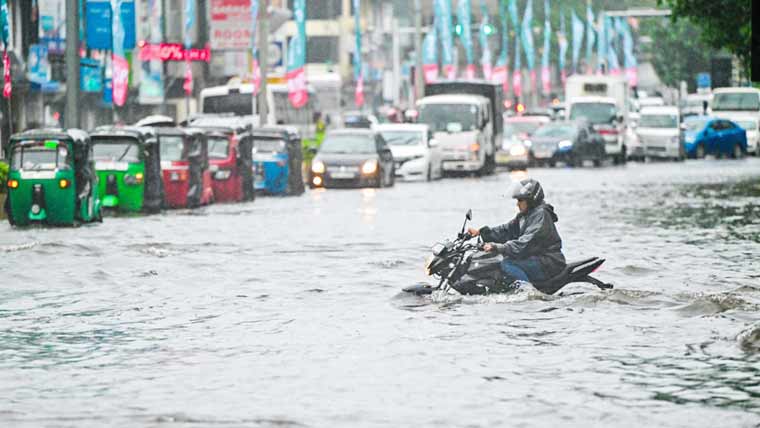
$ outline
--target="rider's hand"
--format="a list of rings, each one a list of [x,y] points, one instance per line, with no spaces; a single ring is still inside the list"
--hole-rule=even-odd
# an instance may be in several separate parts
[[[492,252],[496,251],[496,248],[494,244],[488,243],[483,246],[483,250],[486,252]]]
[[[480,233],[479,229],[477,229],[470,227],[467,232],[472,237],[476,237],[480,235]]]

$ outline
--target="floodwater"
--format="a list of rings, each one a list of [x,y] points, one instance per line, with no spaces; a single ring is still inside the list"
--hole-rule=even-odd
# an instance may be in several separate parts
[[[424,183],[397,183],[395,189],[312,191],[298,198],[261,198],[250,204],[213,206],[195,211],[175,211],[148,217],[108,218],[103,224],[72,229],[14,229],[0,224],[0,427],[403,427],[579,426],[760,427],[760,158],[740,161],[694,161],[591,169],[536,169],[529,172],[543,184],[560,217],[559,227],[568,260],[597,255],[608,259],[596,276],[617,286],[610,292],[573,284],[559,296],[545,296],[528,288],[515,294],[475,298],[449,295],[418,297],[400,295],[400,288],[425,280],[423,262],[432,244],[458,232],[466,210],[473,208],[475,226],[504,222],[515,214],[514,202],[505,197],[510,179],[523,177],[518,173]]]

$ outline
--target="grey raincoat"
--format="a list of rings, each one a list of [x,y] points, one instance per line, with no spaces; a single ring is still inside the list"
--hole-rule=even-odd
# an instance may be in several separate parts
[[[552,205],[542,203],[523,214],[519,214],[508,223],[492,228],[487,226],[480,229],[480,233],[484,242],[494,243],[498,252],[508,259],[517,260],[522,260],[530,258],[537,258],[545,272],[550,277],[558,274],[565,268],[566,262],[561,250],[562,242],[554,223],[558,221],[558,217],[555,213]]]

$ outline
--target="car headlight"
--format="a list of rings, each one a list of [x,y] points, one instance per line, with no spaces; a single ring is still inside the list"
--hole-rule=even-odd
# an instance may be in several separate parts
[[[311,169],[314,174],[322,174],[326,171],[325,165],[322,161],[316,160],[312,163]]]
[[[361,170],[363,175],[369,175],[373,174],[377,172],[378,164],[377,160],[373,159],[365,162],[364,163]]]
[[[230,178],[233,171],[224,169],[220,169],[214,173],[214,178],[217,180],[226,180]]]
[[[558,143],[558,147],[561,149],[565,149],[572,148],[573,144],[574,143],[570,140],[563,140]]]
[[[527,154],[526,148],[521,145],[513,145],[510,149],[510,155],[513,156],[523,156]]]

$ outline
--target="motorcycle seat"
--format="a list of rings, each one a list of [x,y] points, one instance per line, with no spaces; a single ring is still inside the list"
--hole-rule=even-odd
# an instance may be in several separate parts
[[[597,257],[585,259],[567,264],[565,268],[557,275],[545,281],[537,281],[533,282],[533,286],[537,289],[547,294],[553,294],[569,283],[578,282],[593,282],[588,275],[590,274],[605,262],[605,259],[601,259]],[[602,288],[602,286],[595,284]]]

